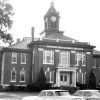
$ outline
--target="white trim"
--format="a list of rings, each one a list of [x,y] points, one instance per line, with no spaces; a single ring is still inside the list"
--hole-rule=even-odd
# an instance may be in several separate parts
[[[55,52],[60,52],[60,50],[55,49]]]
[[[84,74],[82,72],[82,85],[84,82]]]
[[[17,73],[14,67],[11,71],[11,78],[10,82],[16,82],[16,73]],[[13,70],[15,73],[15,80],[12,80],[12,74]]]
[[[25,82],[26,72],[23,68],[20,72],[20,82]],[[21,75],[24,75],[24,81],[21,80]]]
[[[25,86],[26,87],[28,85],[24,84],[19,84],[14,86]]]
[[[46,49],[48,50],[44,50],[43,53],[43,64],[54,64],[54,50],[52,50]],[[47,57],[49,56],[51,58],[49,60],[51,61],[47,62]]]
[[[76,72],[77,76],[76,74],[77,79],[77,83],[79,81],[78,77],[79,79],[79,74],[80,73]]]
[[[21,53],[21,64],[26,64],[26,53]],[[24,57],[25,61],[23,62],[22,62],[22,55],[24,55],[25,59]]]
[[[49,71],[47,70],[47,71],[45,71],[45,76],[46,76],[47,72],[51,74],[49,74],[49,79],[51,79],[49,80],[49,83],[54,83],[54,80],[52,81],[52,77],[54,77],[54,71],[51,71],[49,70]],[[53,74],[52,74],[53,73]],[[52,76],[53,75],[53,76]]]
[[[84,74],[84,85],[86,82],[86,71]]]
[[[59,55],[59,65],[58,63],[59,66],[68,67],[70,66],[70,51],[61,51]]]
[[[76,52],[75,57],[75,65],[78,66],[79,66],[79,62],[81,61],[82,66],[86,67],[84,66],[86,66],[86,53],[84,52]],[[85,56],[85,60],[84,58]],[[83,63],[84,61],[85,63]],[[76,62],[77,62],[77,63],[76,64]]]
[[[4,76],[4,72],[5,60],[5,52],[4,52],[2,57],[3,61],[2,59],[2,63],[1,76],[1,83],[3,86]]]
[[[38,51],[43,51],[43,48],[38,48]]]
[[[91,54],[91,52],[86,52],[86,54]]]
[[[71,53],[75,53],[77,51],[71,51]]]
[[[32,60],[32,64],[34,64],[34,50],[33,48]]]
[[[12,52],[12,59],[11,62],[12,64],[17,64],[17,52]],[[13,62],[13,57],[15,57],[16,58],[16,62]],[[14,55],[14,54],[16,54]],[[16,55],[16,56],[15,56]]]

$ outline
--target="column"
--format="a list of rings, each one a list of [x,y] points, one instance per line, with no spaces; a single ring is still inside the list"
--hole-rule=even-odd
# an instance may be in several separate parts
[[[76,71],[73,71],[72,76],[72,86],[76,87]]]
[[[56,72],[56,86],[58,86],[59,88],[60,84],[60,73],[57,69]]]

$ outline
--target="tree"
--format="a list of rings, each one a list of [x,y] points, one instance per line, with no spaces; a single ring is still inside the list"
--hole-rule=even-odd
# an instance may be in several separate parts
[[[36,83],[39,87],[39,88],[43,89],[41,88],[45,88],[46,82],[46,78],[43,68],[41,67],[39,74],[39,76]]]
[[[96,87],[96,77],[92,69],[91,72],[89,74],[89,86],[87,86],[91,89],[95,89]]]
[[[13,22],[11,19],[11,17],[15,14],[13,12],[13,8],[11,4],[7,3],[7,0],[0,0],[0,39],[5,43],[9,43],[10,45],[13,41],[12,37],[10,33],[8,33],[8,30],[11,29]]]
[[[43,68],[41,67],[39,74],[38,80],[36,80],[40,83],[38,84],[44,85],[42,84],[46,84],[46,78]]]

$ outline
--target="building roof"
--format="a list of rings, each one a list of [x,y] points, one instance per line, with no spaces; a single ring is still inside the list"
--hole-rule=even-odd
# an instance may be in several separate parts
[[[96,50],[93,50],[93,55],[100,55],[100,51]]]
[[[27,49],[27,44],[28,44],[32,41],[31,37],[27,37],[23,38],[23,40],[11,45],[12,46],[8,46],[8,48],[12,48],[21,49]]]
[[[50,35],[48,35],[44,38],[52,39],[56,39],[69,41],[77,41],[77,40],[69,37],[62,34],[56,33],[50,33]]]

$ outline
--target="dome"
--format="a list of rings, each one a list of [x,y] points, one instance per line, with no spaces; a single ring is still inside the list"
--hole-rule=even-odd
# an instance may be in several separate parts
[[[54,15],[58,15],[58,13],[54,7],[54,3],[52,2],[51,1],[51,6],[50,7],[45,15],[46,16],[53,14]]]

